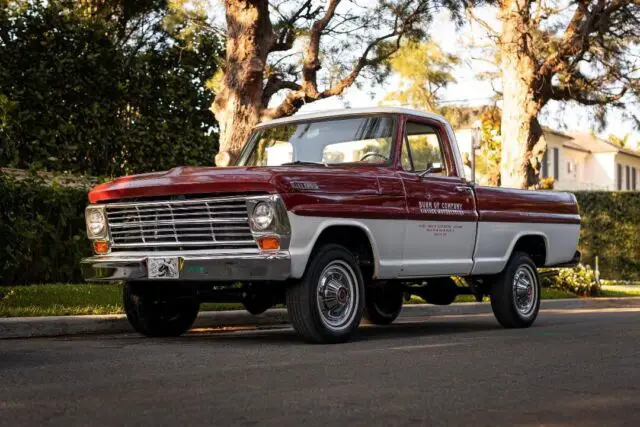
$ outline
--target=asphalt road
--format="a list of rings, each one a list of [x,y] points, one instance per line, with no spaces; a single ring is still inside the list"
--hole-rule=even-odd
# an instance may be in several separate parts
[[[181,338],[152,340],[132,334],[124,335],[0,341],[0,426],[80,425],[225,426],[299,426],[492,425],[639,425],[640,413],[640,308],[617,311],[543,311],[534,327],[526,330],[501,330],[490,315],[409,320],[389,327],[363,327],[356,342],[333,346],[303,345],[289,329],[224,332],[197,331]]]

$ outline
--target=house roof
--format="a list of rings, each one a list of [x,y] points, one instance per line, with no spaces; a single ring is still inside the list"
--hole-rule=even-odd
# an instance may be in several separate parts
[[[578,151],[584,152],[587,153],[592,153],[588,149],[575,142],[571,141],[573,140],[569,140],[563,143],[563,147],[572,149]]]
[[[568,140],[573,140],[574,138],[573,136],[556,130],[547,127],[543,127],[543,132],[546,133],[550,133],[552,134]]]
[[[590,134],[580,133],[574,134],[574,138],[571,142],[587,150],[592,153],[603,153],[608,152],[621,153],[635,157],[640,159],[640,153],[632,150],[620,147],[613,143],[596,137]]]

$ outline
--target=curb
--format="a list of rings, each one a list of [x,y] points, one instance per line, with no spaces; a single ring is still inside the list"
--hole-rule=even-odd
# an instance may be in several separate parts
[[[124,315],[101,315],[99,316],[65,316],[8,318],[0,319],[0,339],[15,338],[48,337],[89,334],[109,334],[134,332]],[[290,322],[285,309],[272,309],[260,315],[255,316],[241,310],[235,311],[201,312],[192,328],[208,328],[217,327],[283,325]],[[541,309],[546,310],[614,309],[619,308],[640,308],[640,297],[629,298],[607,298],[542,300]],[[408,319],[414,317],[486,314],[492,313],[490,303],[458,303],[447,306],[421,305],[408,305],[403,308],[400,318]]]

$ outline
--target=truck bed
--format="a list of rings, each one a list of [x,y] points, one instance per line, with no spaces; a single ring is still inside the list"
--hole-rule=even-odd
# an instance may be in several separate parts
[[[544,244],[541,250],[543,258],[538,261],[541,266],[553,266],[565,264],[573,260],[580,232],[580,220],[577,203],[574,194],[551,191],[535,191],[475,186],[476,204],[479,218],[476,247],[474,253],[473,275],[489,274],[499,271],[506,262],[506,257],[511,253],[520,236],[537,236],[528,238]]]

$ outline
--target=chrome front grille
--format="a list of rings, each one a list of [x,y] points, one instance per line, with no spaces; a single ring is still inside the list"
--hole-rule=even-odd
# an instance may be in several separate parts
[[[230,198],[215,198],[157,202],[143,202],[108,204],[106,210],[110,233],[112,250],[146,250],[153,248],[164,250],[193,249],[229,249],[256,248],[257,246],[250,229],[247,216],[246,197],[232,197]]]

